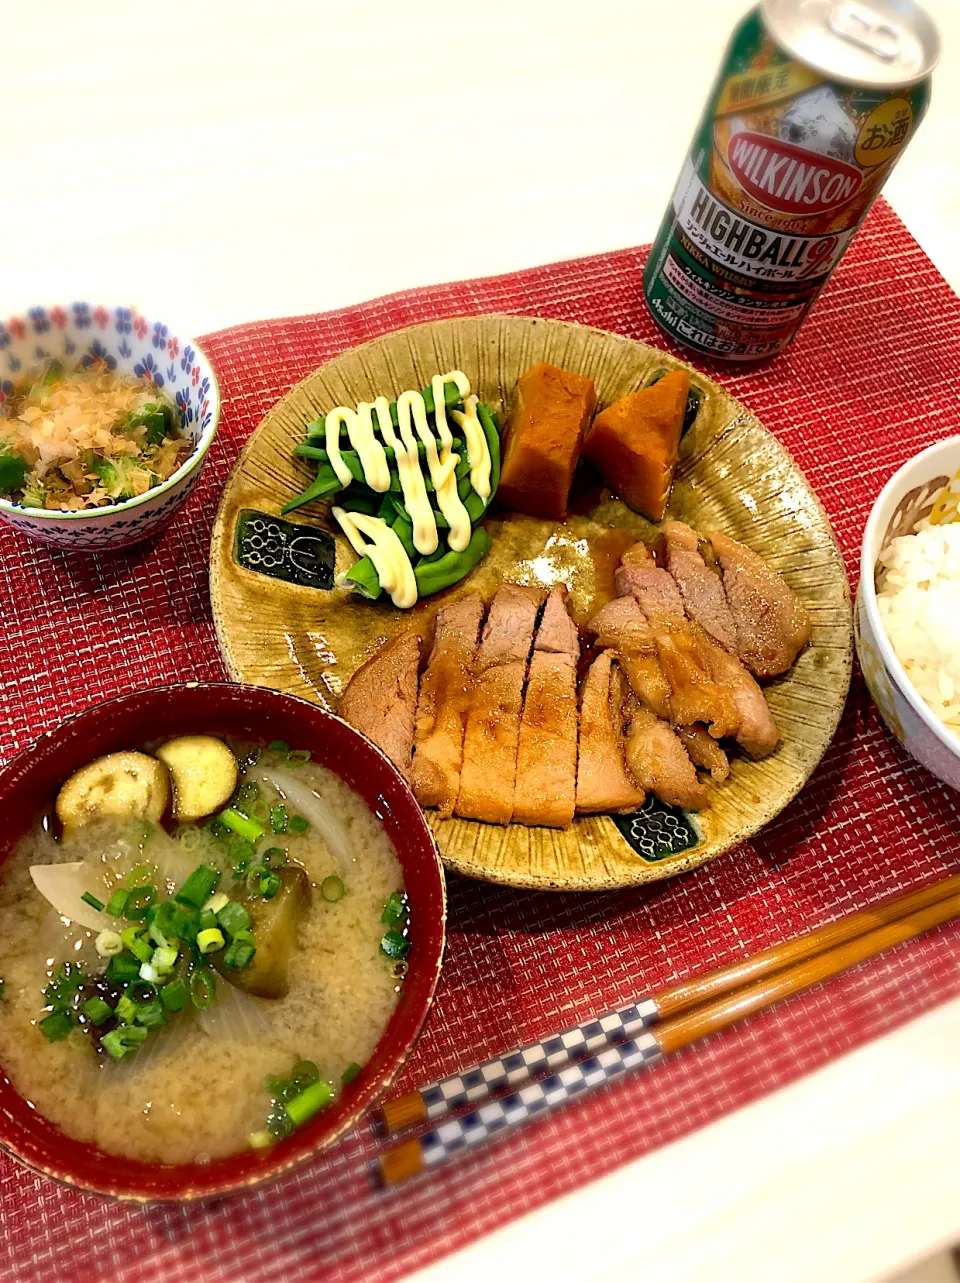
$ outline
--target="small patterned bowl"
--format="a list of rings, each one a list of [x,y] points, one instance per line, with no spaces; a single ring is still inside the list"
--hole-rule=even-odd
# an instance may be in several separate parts
[[[876,566],[881,552],[895,538],[912,532],[917,521],[930,515],[935,499],[960,469],[960,437],[951,437],[923,451],[900,468],[881,491],[867,521],[861,551],[860,579],[855,610],[855,644],[867,685],[890,731],[916,760],[945,783],[960,791],[960,741],[944,726],[920,696],[895,653],[880,617],[876,590]]]
[[[195,448],[170,479],[144,494],[100,509],[66,513],[26,507],[0,497],[0,519],[38,540],[61,548],[84,551],[110,551],[126,547],[159,532],[190,494],[199,477],[219,422],[220,398],[214,369],[196,343],[162,322],[149,320],[134,308],[76,302],[69,305],[31,308],[26,314],[0,322],[0,405],[12,392],[16,379],[31,366],[53,357],[68,367],[98,364],[149,381],[171,397],[179,410],[182,429]]]

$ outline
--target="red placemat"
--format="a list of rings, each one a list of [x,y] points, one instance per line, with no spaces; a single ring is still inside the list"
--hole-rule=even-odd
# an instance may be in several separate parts
[[[23,1279],[254,1280],[390,1280],[563,1193],[824,1063],[960,991],[958,926],[916,941],[617,1087],[608,1089],[387,1197],[369,1191],[363,1170],[374,1146],[366,1132],[353,1134],[315,1166],[258,1193],[206,1207],[134,1209],[69,1192],[0,1158],[0,1277]],[[435,1009],[401,1085],[411,1086],[848,912],[894,890],[941,877],[958,868],[958,799],[907,757],[885,732],[858,676],[834,745],[801,797],[753,841],[690,876],[644,890],[593,896],[530,894],[451,879],[448,954]],[[1,751],[5,756],[65,715],[118,691],[171,679],[222,678],[207,598],[206,550],[219,491],[240,446],[266,410],[296,381],[344,348],[402,326],[450,315],[501,310],[584,322],[662,345],[641,297],[640,276],[646,251],[634,249],[489,279],[409,292],[324,316],[250,324],[208,336],[203,344],[220,372],[225,414],[204,477],[187,507],[159,540],[125,554],[82,558],[51,552],[2,528]],[[880,202],[791,351],[760,372],[712,371],[790,447],[828,509],[855,582],[861,531],[871,503],[893,469],[919,449],[959,429],[960,303],[887,206]]]

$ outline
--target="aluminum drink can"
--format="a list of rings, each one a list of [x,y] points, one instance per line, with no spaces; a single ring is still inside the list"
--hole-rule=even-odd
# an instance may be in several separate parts
[[[939,54],[939,39],[932,21],[910,0],[763,0],[735,29],[644,272],[644,294],[656,322],[671,338],[696,352],[722,361],[761,361],[783,350],[793,338],[920,122],[930,101],[930,74]]]

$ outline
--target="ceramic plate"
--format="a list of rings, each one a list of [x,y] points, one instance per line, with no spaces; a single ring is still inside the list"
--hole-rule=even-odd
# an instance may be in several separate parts
[[[290,692],[333,708],[351,673],[389,637],[411,626],[428,633],[442,595],[426,599],[409,612],[359,599],[333,582],[356,558],[321,504],[309,505],[280,520],[279,508],[307,485],[313,474],[291,455],[308,422],[333,407],[426,385],[434,373],[462,368],[481,399],[505,408],[520,373],[542,359],[594,378],[601,407],[642,386],[658,371],[684,364],[664,352],[613,334],[562,322],[507,316],[450,319],[398,331],[344,353],[298,384],[272,409],[248,441],[224,490],[211,544],[211,596],[219,643],[229,671],[236,680]],[[813,639],[790,673],[766,685],[766,694],[783,739],[775,754],[757,763],[734,753],[730,780],[711,789],[711,806],[694,816],[649,799],[637,815],[579,817],[567,832],[430,817],[444,862],[461,874],[515,886],[544,889],[599,890],[653,881],[694,868],[755,833],[790,801],[809,778],[833,736],[848,691],[852,650],[851,615],[846,573],[829,521],[805,478],[787,452],[747,409],[716,384],[690,370],[703,399],[695,423],[685,435],[669,513],[701,530],[719,528],[767,557],[810,608]],[[656,527],[632,512],[581,467],[567,522],[554,523],[496,510],[485,524],[494,542],[488,557],[451,594],[477,589],[489,599],[502,579],[548,588],[561,580],[569,585],[571,611],[581,621],[613,594],[613,570],[630,538],[655,538]]]

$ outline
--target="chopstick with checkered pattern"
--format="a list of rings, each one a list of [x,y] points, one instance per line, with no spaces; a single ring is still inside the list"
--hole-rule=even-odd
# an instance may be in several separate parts
[[[611,1045],[596,1054],[551,1073],[544,1078],[386,1150],[370,1166],[371,1181],[378,1186],[398,1184],[441,1163],[460,1150],[477,1145],[500,1132],[513,1127],[640,1068],[858,964],[895,945],[922,934],[960,915],[960,874],[932,886],[890,899],[820,930],[775,947],[723,971],[739,970],[750,982],[725,989],[712,1001],[699,1001],[694,994],[715,991],[717,973],[695,979],[671,991],[675,996],[682,987],[685,994],[676,1000],[681,1011],[631,1039]],[[768,964],[773,951],[789,961],[777,968]],[[663,1018],[664,1006],[655,995],[650,1000]],[[811,946],[815,938],[822,947]]]
[[[515,1087],[546,1070],[555,1070],[605,1046],[629,1040],[645,1028],[724,995],[934,902],[960,889],[960,874],[937,883],[880,901],[872,907],[723,967],[646,996],[620,1008],[482,1063],[384,1103],[373,1117],[374,1132],[385,1137],[426,1122],[434,1122],[464,1105],[479,1102],[506,1087]]]

